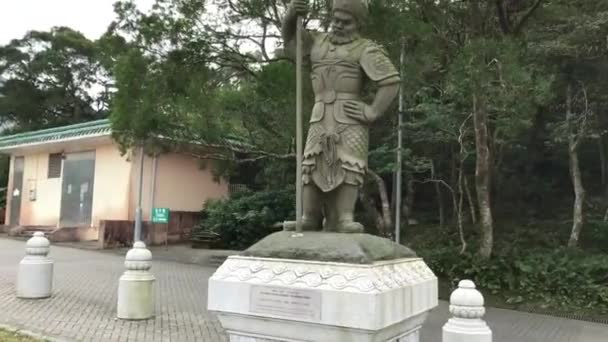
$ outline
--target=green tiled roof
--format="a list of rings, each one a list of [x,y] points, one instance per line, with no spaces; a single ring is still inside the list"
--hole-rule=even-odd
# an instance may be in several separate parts
[[[4,136],[0,136],[0,151],[7,150],[18,147],[48,143],[70,139],[86,138],[91,136],[108,135],[112,133],[110,120],[106,119],[59,127]],[[245,149],[252,147],[237,136],[230,136],[222,140],[219,145],[225,144],[228,147],[233,147]],[[204,139],[197,139],[197,140],[184,142],[187,144],[206,146]]]
[[[37,144],[76,138],[84,138],[88,136],[111,134],[111,125],[109,119],[103,119],[94,121],[66,126],[59,127],[29,132],[6,136],[0,136],[0,149],[8,148],[22,145]]]

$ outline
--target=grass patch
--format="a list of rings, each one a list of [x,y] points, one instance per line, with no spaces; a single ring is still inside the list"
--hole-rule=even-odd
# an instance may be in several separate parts
[[[0,328],[0,341],[5,342],[41,342],[45,340],[38,339],[34,338],[14,332],[3,329]]]

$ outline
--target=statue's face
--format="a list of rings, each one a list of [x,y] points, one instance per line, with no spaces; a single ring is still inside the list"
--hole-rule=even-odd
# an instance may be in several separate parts
[[[337,10],[333,12],[333,16],[331,25],[332,33],[338,38],[348,38],[353,36],[358,30],[357,22],[354,16],[349,13]]]

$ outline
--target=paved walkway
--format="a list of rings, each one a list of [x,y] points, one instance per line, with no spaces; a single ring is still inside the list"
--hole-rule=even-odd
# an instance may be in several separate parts
[[[123,257],[119,255],[54,246],[51,255],[55,262],[54,294],[52,298],[43,300],[22,300],[15,297],[15,282],[18,264],[24,254],[24,242],[0,238],[0,325],[7,325],[39,334],[58,341],[140,341],[151,342],[162,341],[185,342],[189,341],[220,342],[228,341],[219,323],[206,309],[207,280],[215,269],[198,265],[156,260],[152,269],[157,278],[156,308],[157,316],[151,320],[140,322],[129,322],[115,319],[118,280],[123,270]],[[487,318],[495,334],[494,342],[608,342],[608,325],[590,323],[489,308]],[[448,318],[447,304],[443,303],[433,311],[423,329],[422,342],[441,342],[441,327]]]

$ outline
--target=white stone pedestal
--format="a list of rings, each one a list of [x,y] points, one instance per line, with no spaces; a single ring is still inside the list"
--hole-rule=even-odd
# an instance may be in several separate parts
[[[19,265],[17,284],[17,297],[33,299],[44,298],[50,297],[52,292],[53,272],[54,264],[53,260],[47,257],[50,250],[50,243],[48,239],[44,237],[44,233],[40,232],[36,232],[26,243],[26,255],[21,261]]]
[[[150,272],[152,255],[143,242],[137,240],[134,244],[132,249],[127,252],[124,265],[126,269],[119,281],[118,294],[117,317],[121,319],[132,320],[140,320],[152,318],[154,314],[154,294],[153,285],[155,281],[154,275]]]
[[[221,266],[209,280],[208,309],[215,312],[230,337],[230,342],[273,342],[278,341],[303,342],[419,342],[419,331],[429,311],[437,305],[437,279],[421,258],[409,258],[378,262],[369,265],[322,262],[298,260],[232,256]]]

